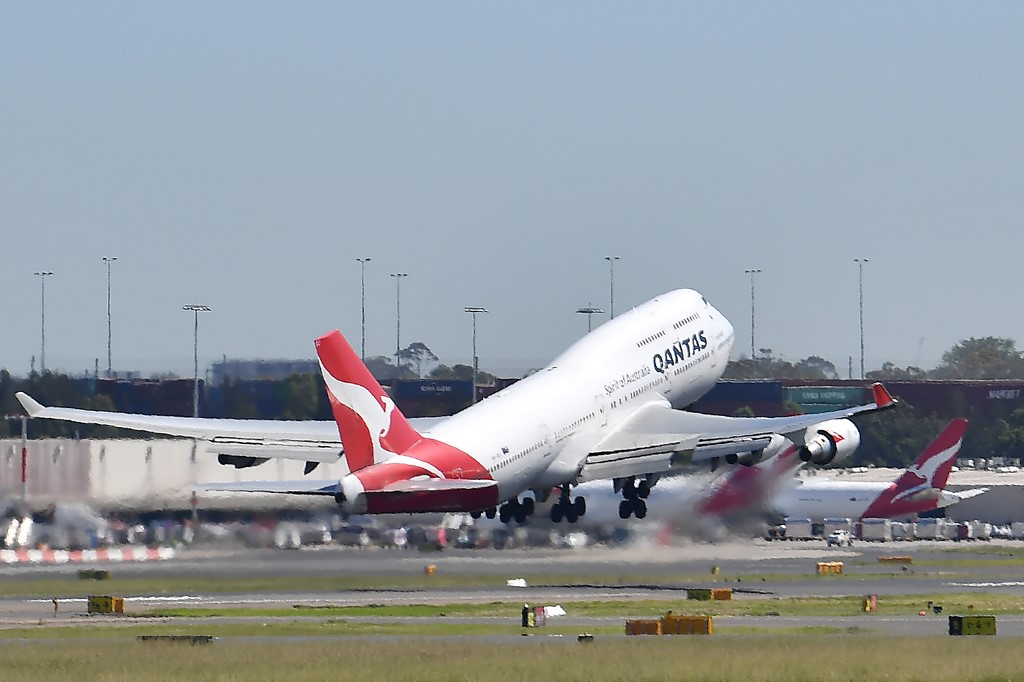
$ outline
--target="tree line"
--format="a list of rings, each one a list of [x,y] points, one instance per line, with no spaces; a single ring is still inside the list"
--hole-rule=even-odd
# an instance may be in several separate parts
[[[931,370],[912,365],[901,367],[892,362],[884,362],[879,369],[867,372],[865,376],[869,381],[902,380],[916,381],[942,380],[1024,379],[1024,353],[1016,349],[1014,339],[991,337],[973,337],[959,342],[944,353],[939,364]],[[763,379],[841,379],[835,364],[819,356],[811,356],[794,363],[773,355],[771,348],[763,348],[760,355],[753,360],[745,355],[729,363],[722,378],[740,380]]]

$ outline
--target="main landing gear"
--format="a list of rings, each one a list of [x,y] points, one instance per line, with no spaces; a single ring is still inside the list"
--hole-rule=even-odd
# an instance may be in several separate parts
[[[493,519],[497,516],[502,523],[507,523],[513,519],[520,524],[524,522],[528,516],[532,515],[535,509],[535,499],[527,497],[521,501],[518,499],[513,499],[506,502],[499,507],[492,507],[485,510],[471,512],[472,518],[477,519],[484,514],[489,519]]]
[[[586,513],[586,502],[584,497],[578,495],[574,500],[570,500],[569,484],[563,484],[559,498],[553,505],[550,512],[550,517],[553,522],[558,523],[564,518],[568,523],[574,523]]]
[[[638,519],[644,519],[647,513],[647,505],[645,500],[649,496],[651,488],[650,483],[645,479],[637,483],[631,478],[624,483],[622,487],[622,494],[624,499],[620,502],[619,509],[619,517],[624,520],[633,515]]]

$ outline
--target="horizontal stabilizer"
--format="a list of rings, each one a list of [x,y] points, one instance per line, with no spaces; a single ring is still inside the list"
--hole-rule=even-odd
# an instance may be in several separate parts
[[[960,491],[943,491],[945,494],[955,498],[950,504],[954,504],[981,495],[990,489],[986,487],[981,488],[977,488]]]

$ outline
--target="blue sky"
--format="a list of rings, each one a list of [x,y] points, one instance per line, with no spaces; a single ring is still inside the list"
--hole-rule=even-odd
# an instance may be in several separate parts
[[[820,353],[842,368],[859,353],[856,257],[865,257],[865,332],[868,369],[886,360],[932,367],[953,343],[970,335],[1024,338],[1019,299],[1024,100],[1024,6],[1007,2],[980,3],[344,3],[7,3],[0,24],[0,211],[6,256],[0,275],[6,298],[0,366],[24,374],[39,346],[39,270],[53,271],[46,289],[47,367],[81,371],[106,362],[106,256],[113,256],[113,351],[115,368],[191,373],[192,319],[180,305],[203,302],[214,309],[201,318],[200,358],[312,357],[312,338],[335,327],[359,343],[359,257],[367,257],[367,351],[391,354],[395,343],[395,272],[410,273],[402,287],[402,341],[422,340],[447,362],[469,361],[471,304],[492,310],[478,321],[480,365],[503,373],[544,363],[586,330],[586,319],[572,311],[590,302],[608,309],[608,255],[616,255],[616,309],[622,310],[672,288],[696,287],[734,322],[738,352],[749,352],[750,289],[744,269],[757,267],[757,344],[793,360]]]

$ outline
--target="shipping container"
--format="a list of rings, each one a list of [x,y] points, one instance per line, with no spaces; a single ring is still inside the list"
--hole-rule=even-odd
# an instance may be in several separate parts
[[[743,403],[758,402],[782,403],[782,389],[778,381],[720,381],[707,393],[703,396],[703,400],[715,402],[739,402]]]
[[[978,540],[983,540],[987,541],[991,540],[992,534],[992,524],[980,521],[971,522],[973,533],[973,537]]]
[[[867,518],[861,520],[861,539],[868,541],[886,542],[893,540],[893,524],[889,519],[881,518]]]
[[[395,387],[395,399],[414,399],[426,397],[438,397],[448,401],[456,400],[461,401],[470,401],[472,397],[472,381],[458,380],[428,380],[414,381],[398,381]]]
[[[911,541],[915,538],[914,524],[910,522],[899,522],[895,521],[891,523],[892,535],[892,539],[895,541]]]
[[[865,389],[861,387],[819,386],[799,386],[784,388],[782,392],[783,401],[791,401],[806,408],[815,407],[826,407],[831,410],[862,404],[865,398]],[[816,411],[827,411],[825,410],[812,410]]]
[[[852,536],[854,528],[852,520],[849,518],[825,518],[822,529],[822,535],[827,536],[833,532],[839,530],[848,531]]]
[[[946,534],[952,536],[949,538],[958,541],[969,541],[974,539],[973,532],[973,525],[969,522],[959,522],[961,523],[947,524],[947,529],[952,529]]]
[[[788,540],[809,540],[814,538],[812,523],[810,519],[806,518],[798,518],[786,517],[785,522],[786,531],[785,538]]]
[[[947,539],[944,533],[945,527],[945,519],[937,518],[922,518],[917,520],[915,527],[915,537],[920,540],[942,540]]]

